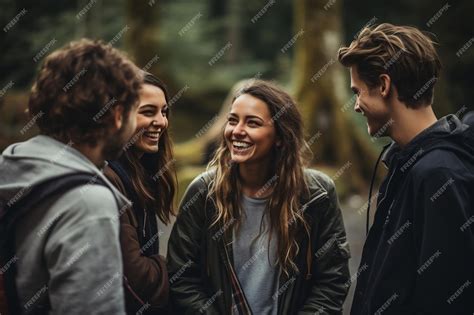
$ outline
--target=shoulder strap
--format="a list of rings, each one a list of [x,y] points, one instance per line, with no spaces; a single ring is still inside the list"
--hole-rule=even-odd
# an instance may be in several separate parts
[[[0,205],[0,259],[2,266],[4,266],[15,259],[15,226],[19,219],[34,208],[40,203],[51,196],[65,193],[73,188],[85,185],[96,185],[107,186],[105,182],[99,176],[88,173],[75,173],[52,178],[36,185],[27,190],[16,202]],[[4,292],[0,292],[6,298],[10,314],[19,314],[21,309],[17,293],[15,280],[17,271],[15,263],[12,263],[9,267],[0,274],[0,281],[4,288]],[[38,313],[43,313],[50,309],[49,300],[47,305],[38,306]]]

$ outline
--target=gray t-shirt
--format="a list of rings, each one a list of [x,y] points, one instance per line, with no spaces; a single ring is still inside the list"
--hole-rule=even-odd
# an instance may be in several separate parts
[[[277,242],[276,235],[273,235],[270,247],[268,243],[269,237],[269,218],[265,215],[265,222],[263,228],[263,232],[260,236],[260,226],[266,206],[267,199],[257,199],[243,196],[242,201],[242,221],[239,230],[233,232],[233,245],[234,267],[248,302],[254,314],[263,315],[277,315],[278,299],[275,294],[278,290],[279,267],[276,263],[277,257]]]

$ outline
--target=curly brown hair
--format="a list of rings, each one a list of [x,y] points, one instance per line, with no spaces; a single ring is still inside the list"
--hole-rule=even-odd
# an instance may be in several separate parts
[[[52,137],[63,142],[72,141],[76,143],[96,145],[98,139],[108,134],[113,122],[113,116],[110,109],[122,105],[125,118],[132,108],[138,104],[138,93],[140,86],[143,82],[143,76],[138,68],[121,52],[109,45],[97,40],[82,39],[70,43],[49,55],[44,61],[31,90],[29,101],[29,112],[32,117],[40,114],[41,118],[36,121],[41,133]]]
[[[365,27],[348,47],[341,47],[338,52],[338,59],[346,67],[356,66],[358,74],[368,87],[372,88],[380,85],[379,75],[388,73],[398,93],[398,99],[409,107],[415,108],[432,104],[434,92],[434,85],[438,79],[441,67],[441,62],[434,46],[435,42],[428,35],[413,27],[407,26],[398,26],[387,23],[383,23],[377,26]]]

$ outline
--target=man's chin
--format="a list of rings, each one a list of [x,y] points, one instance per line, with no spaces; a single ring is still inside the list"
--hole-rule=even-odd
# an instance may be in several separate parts
[[[124,152],[131,149],[137,139],[133,139],[134,133],[134,126],[129,123],[121,127],[115,134],[110,134],[103,148],[102,152],[106,160],[115,160],[121,157]]]
[[[368,131],[369,135],[373,138],[380,138],[389,136],[388,130],[386,126],[384,124],[383,126],[379,126],[375,127],[368,126]]]
[[[129,149],[131,148],[127,146],[128,141],[122,136],[124,135],[119,133],[114,136],[110,137],[104,146],[102,152],[103,155],[106,160],[116,160],[124,153],[125,149]]]
[[[372,137],[378,136],[377,135],[377,130],[373,128],[368,127],[368,134]]]
[[[377,132],[377,128],[374,128],[374,126],[370,126],[372,125],[367,122],[367,131],[369,135],[369,136],[373,137]]]

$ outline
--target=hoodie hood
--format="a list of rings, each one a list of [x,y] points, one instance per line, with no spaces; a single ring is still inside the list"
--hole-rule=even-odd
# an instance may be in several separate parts
[[[473,128],[463,123],[454,115],[449,115],[442,118],[416,136],[405,148],[401,148],[397,143],[392,142],[384,147],[376,163],[370,185],[368,203],[366,215],[366,233],[368,234],[369,230],[371,201],[376,172],[380,161],[383,161],[386,167],[389,168],[389,178],[396,174],[401,177],[422,158],[427,153],[436,149],[450,150],[468,160],[474,160],[474,132]],[[398,168],[401,172],[396,172]]]
[[[72,147],[72,142],[65,144],[47,136],[40,135],[23,142],[13,144],[6,148],[0,157],[0,201],[6,203],[10,200],[14,199],[18,194],[27,190],[33,186],[37,185],[49,180],[69,174],[80,173],[88,173],[93,176],[97,176],[104,180],[104,181],[113,193],[120,209],[129,202],[106,178],[102,173],[90,160],[77,150]]]
[[[383,151],[382,160],[387,167],[391,167],[393,163],[401,162],[408,163],[412,158],[412,164],[428,152],[437,149],[443,149],[453,151],[469,159],[474,159],[474,133],[471,127],[463,123],[454,115],[449,115],[442,118],[419,134],[404,148],[393,142],[386,146]]]

